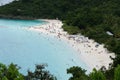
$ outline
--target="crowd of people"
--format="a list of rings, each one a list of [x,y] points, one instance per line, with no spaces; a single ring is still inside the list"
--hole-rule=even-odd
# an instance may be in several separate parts
[[[112,60],[108,57],[113,56],[113,54],[106,54],[109,53],[106,48],[103,47],[105,46],[98,43],[93,40],[89,39],[89,38],[84,36],[80,34],[75,35],[71,35],[64,31],[62,27],[62,25],[63,25],[61,21],[57,20],[43,20],[48,22],[49,23],[38,26],[33,27],[29,28],[32,30],[36,30],[39,31],[40,35],[42,33],[48,35],[52,35],[56,37],[58,38],[56,39],[63,40],[64,40],[79,53],[83,56],[82,57],[86,58],[89,57],[88,59],[92,59],[93,60],[93,64],[92,62],[89,63],[92,63],[92,66],[95,67],[97,66],[99,68],[102,66],[107,66],[107,68],[110,62],[111,64]],[[90,56],[86,56],[86,54],[88,55]],[[90,60],[86,61],[89,62],[89,61]],[[84,54],[81,54],[82,53]]]

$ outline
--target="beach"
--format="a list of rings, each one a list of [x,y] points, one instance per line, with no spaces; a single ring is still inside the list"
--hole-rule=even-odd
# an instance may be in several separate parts
[[[47,25],[50,23],[42,21],[34,20],[22,20],[4,19],[0,19],[0,45],[0,62],[5,64],[8,65],[11,63],[13,63],[21,67],[20,72],[21,73],[25,75],[27,75],[27,71],[29,70],[34,72],[36,63],[37,64],[47,64],[46,69],[47,70],[52,74],[56,76],[57,80],[68,80],[70,76],[71,75],[67,74],[66,70],[73,66],[80,66],[85,69],[88,70],[88,69],[87,65],[81,59],[79,55],[68,42],[63,38],[65,37],[59,36],[62,38],[60,38],[54,34],[50,33],[44,33],[46,32],[50,32],[43,29],[44,32],[42,32],[34,30],[29,30],[30,28],[28,27],[33,27],[39,25],[38,28],[44,24]],[[90,71],[86,71],[88,72]]]
[[[47,24],[40,25],[38,26],[34,26],[27,28],[28,30],[40,32],[38,33],[41,34],[50,35],[56,37],[57,39],[66,41],[78,54],[79,52],[79,56],[81,56],[82,60],[83,61],[87,64],[90,70],[92,71],[93,68],[99,69],[103,66],[105,66],[107,70],[109,68],[109,64],[113,62],[110,57],[115,57],[114,53],[109,52],[105,47],[104,49],[104,44],[100,44],[91,39],[80,34],[74,35],[70,35],[65,31],[62,29],[62,25],[63,25],[62,21],[58,20],[53,20],[43,19],[39,19],[47,22]]]

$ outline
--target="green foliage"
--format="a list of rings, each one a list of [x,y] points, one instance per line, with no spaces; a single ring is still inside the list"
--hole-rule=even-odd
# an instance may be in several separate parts
[[[71,34],[76,34],[81,32],[83,34],[88,37],[96,40],[97,42],[106,44],[106,47],[110,50],[116,53],[116,54],[120,54],[118,50],[120,49],[119,47],[120,43],[119,41],[120,39],[120,26],[119,28],[120,22],[120,17],[119,10],[120,4],[118,0],[91,0],[93,1],[87,0],[21,0],[17,1],[14,1],[13,3],[0,7],[0,12],[1,16],[5,15],[6,17],[8,14],[9,18],[11,16],[24,16],[36,18],[57,18],[61,19],[65,21],[65,25],[63,26],[64,30]],[[113,33],[115,35],[113,36],[108,36],[110,35],[106,34],[106,31],[109,31]],[[112,45],[115,47],[111,47],[112,40],[113,41],[115,41],[117,45]]]
[[[45,65],[41,64],[42,65],[36,65],[36,68],[34,72],[28,71],[28,75],[26,76],[22,75],[19,71],[19,67],[16,65],[12,63],[8,66],[5,65],[0,63],[0,80],[57,80],[54,76],[49,73],[49,71],[45,70]]]
[[[26,76],[26,80],[56,80],[56,78],[52,75],[48,72],[50,71],[46,71],[45,68],[46,65],[42,64],[38,65],[36,65],[36,68],[34,72],[28,71],[28,75]]]
[[[107,80],[113,80],[114,78],[114,69],[109,69],[111,70],[106,70],[104,73]]]
[[[88,76],[85,74],[86,70],[85,70],[80,67],[72,67],[69,69],[67,69],[67,73],[70,74],[72,74],[72,78],[71,76],[69,80],[88,80]]]
[[[120,48],[120,26],[119,28],[120,23],[120,19],[119,10],[120,4],[118,0],[91,0],[93,1],[87,0],[48,0],[21,0],[17,1],[14,1],[13,3],[0,7],[0,16],[6,15],[11,16],[24,16],[36,18],[54,18],[54,19],[58,17],[58,18],[63,20],[65,21],[65,25],[63,27],[66,32],[67,30],[69,34],[76,34],[81,32],[81,33],[90,38],[95,40],[100,43],[104,43],[109,50],[116,53],[116,54],[120,54],[119,50]],[[106,34],[106,31],[109,31],[115,35],[112,36]],[[110,45],[114,43],[116,44],[111,46]],[[115,42],[112,42],[113,41]]]
[[[3,80],[8,80],[7,77],[4,76],[2,79]]]
[[[114,57],[114,60],[113,67],[117,67],[118,64],[120,64],[120,55],[117,55],[115,59]]]
[[[80,29],[78,27],[74,26],[68,26],[66,23],[65,25],[64,23],[63,28],[66,32],[67,30],[69,34],[75,34],[80,32]]]
[[[118,65],[115,69],[115,71],[114,74],[115,72],[114,76],[114,80],[120,80],[120,65]]]
[[[93,69],[93,71],[90,75],[90,79],[93,80],[106,80],[105,76],[104,75],[101,71],[97,71],[96,69]]]
[[[69,78],[69,80],[113,80],[120,80],[120,65],[119,65],[114,69],[116,70],[112,69],[114,70],[108,70],[104,72],[104,71],[93,69],[93,70],[89,75],[85,73],[86,71],[80,67],[72,67],[68,69],[67,70],[68,75],[69,73],[72,74],[72,77]],[[113,76],[114,74],[114,78],[114,79],[113,78],[113,77],[110,76]],[[109,74],[112,73],[112,75]]]
[[[0,80],[24,80],[24,79],[23,75],[19,73],[19,68],[15,65],[12,63],[7,67],[6,65],[2,64],[0,64]]]
[[[26,2],[30,2],[32,0],[20,0],[18,1]]]

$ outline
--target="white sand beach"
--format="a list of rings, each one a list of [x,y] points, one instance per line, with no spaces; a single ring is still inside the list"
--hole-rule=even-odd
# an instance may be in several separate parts
[[[110,58],[110,56],[115,57],[114,53],[110,53],[106,48],[105,49],[103,44],[99,44],[93,40],[92,39],[88,39],[88,37],[84,37],[84,36],[80,34],[76,35],[70,35],[62,29],[62,25],[63,25],[61,21],[57,20],[51,20],[45,19],[41,19],[41,20],[49,22],[47,24],[39,25],[41,26],[36,26],[28,28],[28,30],[37,31],[41,34],[43,34],[55,36],[59,39],[65,40],[65,41],[79,53],[79,56],[81,56],[82,60],[87,64],[91,71],[94,68],[99,69],[103,66],[107,67],[105,68],[108,69],[109,64],[113,62]]]

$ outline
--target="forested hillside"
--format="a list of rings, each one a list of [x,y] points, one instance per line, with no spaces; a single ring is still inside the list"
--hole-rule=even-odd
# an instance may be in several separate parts
[[[87,36],[89,36],[89,38],[93,38],[94,39],[100,43],[105,43],[107,48],[112,51],[118,54],[120,54],[120,32],[120,26],[119,28],[120,22],[120,4],[119,0],[21,0],[17,0],[12,3],[1,7],[0,8],[0,17],[8,15],[9,16],[24,16],[32,18],[51,18],[55,19],[57,18],[63,20],[65,23],[66,24],[62,27],[70,33],[73,34],[80,32]],[[105,32],[109,32],[113,34],[112,36],[109,35]]]
[[[115,67],[119,64],[120,64],[120,1],[118,0],[18,0],[20,1],[16,0],[13,3],[0,7],[0,17],[12,17],[16,16],[34,18],[46,18],[55,19],[57,18],[63,21],[64,23],[64,27],[63,25],[64,30],[68,31],[68,33],[73,34],[81,33],[86,36],[100,43],[104,43],[106,48],[107,48],[111,51],[116,53],[117,54],[115,59],[114,60],[114,64],[111,66],[109,71],[106,71],[106,76],[110,79],[108,80],[112,80],[113,76],[111,75],[115,74],[113,72]],[[111,77],[108,77],[109,76]]]

